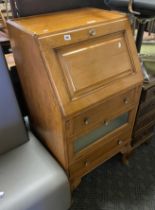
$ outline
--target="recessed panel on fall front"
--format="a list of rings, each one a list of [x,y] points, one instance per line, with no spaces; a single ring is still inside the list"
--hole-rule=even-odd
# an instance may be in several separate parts
[[[132,73],[134,69],[131,62],[128,52],[127,45],[122,33],[112,34],[114,35],[105,36],[89,41],[87,41],[61,48],[57,50],[58,57],[61,67],[69,92],[71,96],[72,100],[80,97],[100,87],[108,84],[112,82],[116,81],[120,78]]]

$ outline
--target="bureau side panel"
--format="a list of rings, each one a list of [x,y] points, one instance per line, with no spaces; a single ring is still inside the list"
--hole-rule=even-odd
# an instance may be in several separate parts
[[[27,104],[30,116],[31,121],[31,125],[33,129],[38,136],[47,146],[54,155],[65,169],[69,168],[68,167],[66,148],[64,141],[64,125],[60,110],[51,84],[43,62],[42,63],[41,53],[39,50],[36,39],[36,37],[19,30],[11,25],[8,25],[10,36],[12,46],[16,64],[22,87]]]

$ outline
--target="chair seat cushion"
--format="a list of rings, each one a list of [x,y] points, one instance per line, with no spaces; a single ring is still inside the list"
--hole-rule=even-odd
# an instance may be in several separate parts
[[[143,17],[144,16],[150,17],[155,16],[155,1],[153,0],[134,0],[133,3],[133,8],[135,11],[139,11]],[[105,0],[106,4],[110,6],[112,10],[113,9],[114,9],[126,12],[128,11],[128,6],[129,0]]]
[[[46,150],[31,133],[30,136],[30,141],[15,149],[5,154],[0,156],[0,209],[3,210],[51,210],[49,209],[58,210],[68,210],[70,203],[70,195],[69,184],[66,176],[63,170]]]

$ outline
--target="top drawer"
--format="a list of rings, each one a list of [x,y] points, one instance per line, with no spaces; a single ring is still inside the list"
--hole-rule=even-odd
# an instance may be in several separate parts
[[[128,19],[124,16],[123,18],[120,18],[115,21],[114,20],[108,21],[102,21],[98,23],[94,22],[86,23],[84,25],[80,25],[77,29],[77,27],[70,28],[62,30],[62,26],[60,31],[51,32],[51,34],[48,30],[48,33],[40,33],[39,35],[38,33],[40,42],[44,43],[48,42],[50,48],[57,48],[63,46],[71,45],[72,44],[77,43],[99,37],[109,34],[113,34],[119,32],[124,32],[125,30],[129,25]],[[47,30],[42,30],[45,31]]]
[[[133,105],[135,102],[136,93],[135,89],[133,89],[123,94],[115,96],[108,100],[106,102],[99,105],[98,106],[87,111],[82,113],[70,121],[69,131],[69,136],[71,136],[80,135],[82,132],[87,131],[92,128],[97,124],[105,122],[105,124],[108,124],[111,119],[119,114],[129,110]]]

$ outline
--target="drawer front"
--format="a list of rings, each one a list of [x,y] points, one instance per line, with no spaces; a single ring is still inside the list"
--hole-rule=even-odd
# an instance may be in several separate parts
[[[147,102],[145,101],[150,100],[154,98],[155,96],[155,85],[147,89],[144,89],[142,92],[142,98],[143,102]]]
[[[150,124],[151,122],[154,123],[155,123],[155,111],[153,110],[148,113],[145,113],[144,115],[139,118],[136,119],[136,122],[134,127],[134,131],[137,130],[141,129],[146,126]]]
[[[154,135],[154,127],[155,123],[153,122],[151,122],[144,127],[138,130],[136,130],[133,132],[132,141],[132,143],[131,141],[133,147],[137,147],[138,146],[146,141],[150,140]]]
[[[133,138],[133,142],[139,142],[143,140],[144,138],[145,140],[145,137],[150,135],[150,134],[154,133],[154,123],[151,123],[142,129],[134,133]]]
[[[141,145],[141,144],[151,140],[153,138],[154,134],[154,132],[150,133],[147,135],[142,136],[142,138],[139,138],[133,139],[132,143],[132,147],[135,148]]]
[[[109,121],[120,113],[126,112],[128,110],[135,104],[135,89],[133,89],[123,94],[116,96],[102,104],[92,109],[87,111],[76,117],[71,120],[70,125],[70,129],[68,130],[69,136],[73,136],[80,135],[82,132],[82,135],[84,131],[87,132],[91,129],[97,124],[105,122],[105,124],[107,124],[108,126]]]
[[[74,43],[78,43],[82,41],[88,40],[99,37],[105,35],[110,34],[114,34],[121,31],[122,32],[124,31],[127,26],[128,28],[129,23],[127,19],[125,17],[124,19],[117,21],[109,22],[108,24],[106,23],[95,24],[93,27],[90,23],[90,25],[86,25],[82,27],[70,30],[66,30],[59,33],[49,34],[45,36],[44,34],[39,37],[41,43],[46,44],[48,41],[49,46],[53,48],[56,48],[62,46],[70,45]]]
[[[130,113],[126,112],[117,117],[113,119],[109,122],[107,124],[103,122],[101,125],[96,128],[95,128],[91,131],[86,134],[74,139],[73,142],[74,153],[76,154],[80,152],[90,146],[107,136],[109,135],[113,135],[117,130],[123,127],[128,125],[129,119],[129,114]]]
[[[150,112],[154,110],[155,104],[155,98],[147,101],[145,101],[147,102],[142,104],[142,102],[139,107],[138,114],[137,112],[138,115],[136,116],[141,117]]]
[[[79,160],[72,163],[70,167],[70,176],[73,177],[78,176],[82,176],[87,173],[100,164],[109,159],[113,156],[119,152],[123,151],[125,147],[129,142],[129,137],[127,136],[127,132],[125,133],[119,133],[121,134],[114,136],[116,137],[109,138],[107,142],[103,145],[102,145],[98,148],[97,148],[92,152],[84,156]]]
[[[155,86],[151,88],[147,91],[147,94],[146,99],[150,99],[154,97],[155,97]]]

